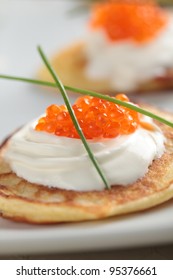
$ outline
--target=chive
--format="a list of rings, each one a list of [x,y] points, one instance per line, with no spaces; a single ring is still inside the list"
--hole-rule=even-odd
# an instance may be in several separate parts
[[[55,82],[57,88],[59,88],[71,118],[76,129],[87,152],[90,159],[95,167],[103,182],[106,188],[106,189],[110,189],[110,185],[109,185],[105,176],[99,165],[97,160],[94,155],[89,146],[84,135],[80,126],[74,112],[69,100],[68,96],[64,87],[62,83],[58,77],[54,70],[47,59],[41,47],[38,47],[38,51],[42,59],[53,78]]]
[[[100,98],[108,101],[122,106],[133,110],[138,112],[142,114],[150,117],[173,128],[173,123],[149,111],[138,107],[134,105],[127,102],[122,101],[115,98],[92,91],[72,87],[68,86],[64,86],[65,89],[70,91],[78,93],[84,95],[89,95],[91,96]],[[5,79],[19,81],[45,86],[52,87],[56,88],[58,86],[54,83],[41,80],[31,79],[23,77],[19,77],[6,75],[0,75],[0,78]]]

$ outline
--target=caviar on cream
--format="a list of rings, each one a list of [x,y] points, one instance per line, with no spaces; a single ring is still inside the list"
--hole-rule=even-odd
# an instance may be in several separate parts
[[[7,145],[3,151],[3,157],[17,175],[27,180],[32,183],[36,183],[50,187],[56,187],[69,190],[82,191],[103,190],[105,186],[96,171],[86,152],[80,139],[75,139],[64,137],[60,137],[44,132],[34,131],[35,123],[31,122],[11,137]],[[140,127],[133,133],[128,135],[124,135],[111,139],[101,139],[100,141],[88,140],[89,145],[98,161],[108,180],[111,185],[121,185],[125,186],[134,182],[145,175],[149,167],[154,159],[161,157],[164,151],[164,137],[158,126],[152,125],[156,128],[152,131]]]
[[[85,73],[88,78],[95,80],[105,79],[109,81],[112,90],[127,91],[135,90],[138,86],[140,84],[148,80],[164,75],[166,70],[173,67],[173,19],[171,16],[167,24],[158,33],[153,39],[142,44],[135,43],[133,40],[113,41],[109,40],[105,32],[100,28],[91,30],[86,40],[84,50],[87,61]]]

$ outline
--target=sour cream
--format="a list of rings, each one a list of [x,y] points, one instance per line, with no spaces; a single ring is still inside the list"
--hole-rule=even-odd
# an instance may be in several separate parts
[[[103,190],[105,186],[96,171],[86,152],[80,139],[73,139],[64,137],[60,137],[44,132],[39,132],[34,130],[35,122],[29,124],[13,135],[4,149],[2,155],[11,168],[16,174],[32,183],[36,183],[50,187],[57,187],[63,189],[81,191]],[[161,157],[164,151],[164,137],[160,129],[156,127],[153,131],[147,130],[139,127],[135,132],[129,135],[117,137],[113,139],[100,139],[99,141],[89,140],[88,142],[104,173],[110,185],[121,185],[125,186],[134,182],[145,175],[149,167],[154,159]]]
[[[115,42],[109,40],[103,29],[97,29],[91,30],[85,42],[85,53],[87,61],[85,73],[88,78],[95,80],[105,79],[109,81],[112,90],[126,91],[135,90],[138,86],[140,84],[148,80],[164,75],[166,69],[173,66],[173,19],[171,16],[166,26],[158,34],[154,39],[142,44],[138,44],[133,41],[127,40]]]

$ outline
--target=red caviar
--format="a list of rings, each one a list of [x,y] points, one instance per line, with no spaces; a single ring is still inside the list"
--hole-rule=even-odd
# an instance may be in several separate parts
[[[99,98],[88,96],[83,96],[78,99],[72,107],[86,139],[103,138],[113,138],[119,135],[124,134],[129,134],[134,132],[137,128],[140,122],[139,117],[139,113],[111,102]],[[46,116],[40,118],[35,128],[38,131],[43,131],[54,134],[58,136],[63,136],[73,138],[80,138],[74,126],[66,106],[51,105],[47,108],[46,112]],[[129,99],[124,94],[120,94],[116,96],[117,99],[129,102]]]
[[[91,28],[103,28],[110,39],[114,41],[125,40],[133,40],[138,43],[142,43],[150,40],[157,35],[158,31],[162,28],[167,24],[168,16],[166,12],[158,6],[152,1],[136,0],[120,0],[116,1],[108,1],[104,3],[96,5],[93,9],[93,15],[91,21]]]

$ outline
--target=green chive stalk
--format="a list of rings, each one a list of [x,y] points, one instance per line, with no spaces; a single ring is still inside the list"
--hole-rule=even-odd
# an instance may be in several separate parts
[[[87,152],[90,159],[95,167],[103,182],[106,188],[106,189],[110,189],[110,185],[109,185],[105,176],[103,172],[100,167],[98,162],[90,148],[88,144],[80,126],[74,112],[69,100],[68,96],[64,87],[61,81],[60,80],[52,67],[49,62],[41,47],[38,47],[38,51],[42,59],[53,78],[55,82],[56,87],[59,88],[60,91],[65,103],[71,118],[76,129]]]
[[[173,128],[173,123],[147,110],[141,108],[130,103],[122,101],[100,93],[92,91],[82,89],[69,86],[64,86],[65,89],[70,91],[78,93],[83,95],[87,95],[103,99],[108,101],[122,106],[133,110],[142,114],[150,117],[164,124]],[[31,79],[23,77],[19,77],[6,75],[0,75],[0,79],[6,79],[11,80],[24,82],[38,85],[50,87],[57,88],[57,85],[55,83],[41,80]]]

